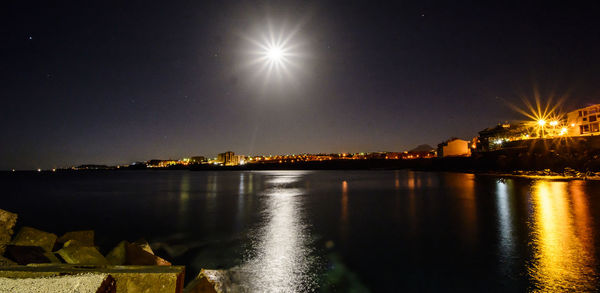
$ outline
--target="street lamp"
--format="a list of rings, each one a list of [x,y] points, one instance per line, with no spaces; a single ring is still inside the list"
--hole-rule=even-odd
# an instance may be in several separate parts
[[[537,120],[539,121],[537,122],[540,127],[540,138],[543,138],[544,136],[544,126],[546,123],[547,122],[543,119],[539,119],[541,120]]]

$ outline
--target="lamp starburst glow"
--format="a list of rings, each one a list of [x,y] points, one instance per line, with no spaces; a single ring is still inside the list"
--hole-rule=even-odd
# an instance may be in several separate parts
[[[535,103],[531,103],[527,97],[522,96],[522,101],[526,104],[524,108],[511,105],[513,109],[530,119],[531,120],[524,120],[523,124],[529,128],[530,136],[535,137],[544,138],[546,135],[553,136],[559,135],[562,125],[561,125],[564,115],[559,109],[559,108],[567,96],[559,97],[557,101],[553,102],[555,96],[551,93],[546,100],[546,103],[542,105],[541,96],[538,90],[534,88],[533,98]]]

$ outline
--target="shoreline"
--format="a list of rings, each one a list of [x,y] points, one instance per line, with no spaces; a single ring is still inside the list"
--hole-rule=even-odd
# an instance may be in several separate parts
[[[600,181],[600,172],[584,171],[580,171],[568,168],[558,171],[553,171],[549,169],[539,170],[514,170],[510,171],[506,170],[479,170],[456,168],[431,168],[399,166],[373,167],[340,166],[335,164],[316,164],[312,166],[309,164],[303,164],[300,166],[293,166],[296,164],[262,164],[254,166],[250,165],[238,166],[208,166],[200,168],[157,168],[127,169],[123,168],[117,169],[90,169],[82,170],[62,169],[53,171],[49,170],[37,171],[32,170],[16,171],[0,171],[0,173],[13,174],[68,174],[104,172],[133,171],[149,171],[153,172],[170,171],[185,171],[216,172],[239,171],[382,171],[405,170],[420,172],[441,172],[464,173],[487,176],[519,178],[536,179],[561,180],[585,180]]]

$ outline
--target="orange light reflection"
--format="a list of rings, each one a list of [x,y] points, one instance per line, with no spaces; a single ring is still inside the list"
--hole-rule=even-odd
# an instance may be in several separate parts
[[[532,186],[533,222],[533,236],[532,243],[534,255],[532,263],[529,268],[529,275],[533,279],[535,287],[532,291],[551,291],[555,292],[566,291],[574,291],[578,292],[594,290],[596,285],[596,274],[595,261],[590,225],[589,209],[582,190],[581,182],[558,182],[538,181]]]

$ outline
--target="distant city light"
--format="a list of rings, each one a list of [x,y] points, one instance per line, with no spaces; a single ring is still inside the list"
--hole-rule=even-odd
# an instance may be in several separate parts
[[[37,169],[37,172],[41,172],[41,169]]]
[[[563,127],[560,132],[559,135],[563,135],[567,133],[568,129],[565,127]]]

